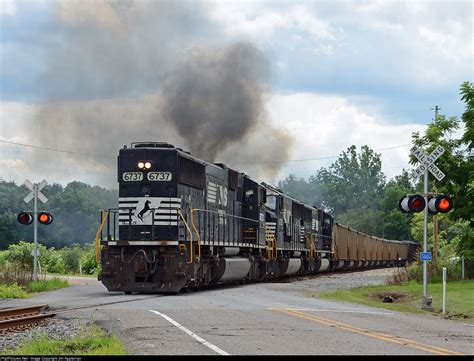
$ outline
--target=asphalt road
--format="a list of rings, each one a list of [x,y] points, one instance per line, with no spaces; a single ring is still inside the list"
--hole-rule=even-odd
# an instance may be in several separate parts
[[[174,355],[238,355],[261,355],[265,354],[286,355],[321,354],[404,355],[419,354],[430,355],[473,354],[474,326],[457,321],[444,320],[434,316],[406,314],[340,302],[328,301],[305,296],[304,289],[324,289],[324,284],[334,283],[334,274],[322,277],[287,283],[265,283],[223,288],[192,293],[166,296],[156,295],[124,295],[120,293],[109,293],[101,284],[76,286],[52,292],[44,293],[26,300],[8,300],[1,303],[0,308],[21,304],[48,303],[52,308],[61,309],[106,303],[110,304],[64,313],[58,317],[71,317],[96,321],[106,328],[118,334],[131,354]],[[347,274],[335,277],[355,277]]]

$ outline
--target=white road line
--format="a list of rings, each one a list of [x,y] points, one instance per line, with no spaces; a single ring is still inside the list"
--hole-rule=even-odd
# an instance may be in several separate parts
[[[322,312],[351,313],[371,314],[392,315],[395,313],[384,312],[370,311],[345,310],[331,309],[322,309],[302,308],[291,308],[292,310],[301,311],[307,311]]]
[[[207,347],[219,354],[222,355],[231,355],[218,347],[205,340],[194,333],[166,315],[154,310],[148,310],[162,317],[172,324],[177,327],[202,344]]]

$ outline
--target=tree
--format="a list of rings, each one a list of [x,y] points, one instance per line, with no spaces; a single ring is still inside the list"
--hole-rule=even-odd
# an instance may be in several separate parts
[[[383,232],[383,222],[379,221],[384,217],[380,206],[385,184],[385,176],[381,170],[381,157],[367,146],[362,146],[359,155],[355,145],[353,145],[340,155],[338,159],[327,169],[321,168],[312,180],[321,186],[321,204],[333,214],[338,221],[343,221],[348,226],[353,227],[363,232],[381,236]]]
[[[460,125],[460,121],[455,117],[448,117],[441,115],[427,126],[425,133],[421,136],[418,132],[411,134],[414,144],[423,148],[428,154],[438,145],[444,146],[445,152],[436,162],[438,166],[446,175],[441,181],[430,180],[429,189],[450,195],[453,200],[454,208],[447,215],[452,222],[463,224],[456,226],[458,239],[456,247],[459,255],[469,255],[474,256],[474,177],[474,159],[472,153],[474,130],[474,84],[469,82],[464,82],[461,86],[461,98],[466,104],[466,108],[462,116],[462,121],[464,125],[464,135],[459,139],[455,139],[451,136]],[[416,163],[416,159],[411,155],[411,163]],[[421,179],[417,188],[422,189]]]
[[[307,181],[302,178],[297,178],[295,175],[291,174],[288,177],[278,183],[278,188],[282,190],[286,194],[310,205],[316,206],[320,206],[320,189],[313,176]]]
[[[381,203],[381,208],[384,214],[384,222],[383,237],[389,239],[408,240],[412,239],[410,231],[410,226],[412,215],[403,213],[398,209],[398,203],[401,197],[414,192],[413,186],[409,179],[409,173],[403,168],[402,174],[389,181],[385,188]]]

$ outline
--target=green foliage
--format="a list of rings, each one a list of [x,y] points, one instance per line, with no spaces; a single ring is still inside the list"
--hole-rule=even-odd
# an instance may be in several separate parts
[[[84,274],[98,274],[100,270],[100,264],[96,263],[95,248],[94,243],[90,243],[81,247],[77,244],[59,250],[54,248],[48,249],[42,245],[39,246],[40,250],[39,262],[41,266],[41,272],[48,273],[56,273],[63,274],[67,273],[78,274],[81,268]],[[13,244],[9,246],[8,250],[0,252],[0,281],[2,281],[2,276],[10,275],[12,269],[16,272],[12,276],[7,278],[10,280],[23,279],[26,281],[21,284],[26,284],[31,276],[33,269],[33,256],[31,255],[34,245],[23,241],[17,244]],[[26,272],[28,277],[21,277],[20,274]],[[8,281],[3,277],[5,283],[12,283]]]
[[[106,335],[104,331],[97,326],[93,325],[79,334],[78,336],[66,339],[52,339],[46,334],[36,337],[30,341],[26,341],[16,350],[8,350],[2,354],[15,355],[126,355],[127,351],[118,337],[114,335],[110,337]]]
[[[359,154],[354,144],[340,155],[338,159],[327,169],[321,168],[314,177],[309,179],[321,187],[321,204],[333,214],[337,221],[368,234],[382,236],[383,232],[383,224],[379,221],[383,216],[380,203],[382,198],[385,184],[385,177],[381,169],[381,160],[380,155],[376,153],[367,146],[362,146]]]
[[[457,229],[456,247],[450,247],[455,249],[458,254],[473,257],[474,247],[474,159],[472,153],[472,144],[474,133],[474,84],[469,82],[464,82],[461,86],[461,100],[466,103],[466,108],[462,116],[464,124],[464,133],[461,139],[456,139],[452,137],[453,132],[460,127],[460,121],[455,117],[448,118],[442,115],[429,124],[424,134],[413,133],[412,137],[415,144],[423,148],[429,154],[437,145],[441,145],[445,148],[445,152],[436,162],[438,166],[447,175],[441,182],[431,180],[429,189],[452,196],[454,207],[448,214],[448,218],[452,221],[451,226],[455,223],[461,224]],[[411,157],[411,162],[416,163],[415,157]],[[422,189],[421,180],[417,189]],[[411,231],[419,234],[419,229]]]
[[[61,252],[64,263],[64,268],[66,272],[71,273],[78,273],[79,271],[79,267],[81,260],[81,252],[82,254],[80,247],[76,244],[75,243],[73,247],[63,248]]]
[[[55,278],[46,280],[41,280],[29,282],[25,289],[29,292],[38,292],[51,291],[67,287],[69,286],[68,281],[60,279],[56,277]]]
[[[421,298],[423,287],[414,281],[411,281],[402,285],[388,285],[367,287],[329,292],[324,292],[319,296],[324,299],[329,299],[363,304],[369,306],[405,312],[420,313],[428,313],[429,311],[420,310]],[[474,281],[457,281],[451,281],[447,282],[446,305],[447,314],[448,318],[474,319],[474,299],[472,295],[474,292]],[[442,297],[442,283],[430,283],[429,288],[429,292],[433,299],[433,304],[437,313],[441,313]],[[402,296],[396,302],[390,303],[382,302],[380,296],[384,294]]]
[[[474,139],[474,83],[466,81],[462,83],[460,90],[462,95],[461,100],[466,103],[466,108],[462,116],[462,120],[465,126],[465,131],[461,141],[464,145],[465,143],[470,151],[474,147],[473,143]]]
[[[61,247],[68,246],[75,242],[84,244],[92,241],[99,226],[99,210],[107,208],[116,207],[118,196],[116,191],[88,185],[80,182],[71,182],[64,188],[58,184],[47,185],[42,192],[50,199],[43,209],[53,214],[54,220],[51,225],[38,225],[38,237],[39,243],[51,247]],[[16,244],[20,239],[33,241],[33,225],[20,225],[17,220],[17,215],[22,211],[31,210],[31,205],[26,205],[23,199],[29,191],[25,186],[18,186],[13,182],[6,182],[0,179],[0,249],[6,249],[11,244]]]
[[[308,181],[290,174],[287,178],[279,182],[277,188],[281,189],[285,193],[294,198],[302,201],[306,203],[317,207],[321,207],[321,200],[320,189],[319,185],[314,177],[310,177]]]
[[[461,268],[460,263],[456,260],[451,261],[446,259],[438,258],[437,261],[428,262],[428,274],[429,282],[442,282],[443,267],[447,268],[447,280],[457,280],[461,279]],[[416,261],[418,262],[414,262],[408,266],[408,279],[413,280],[419,283],[423,283],[423,266],[421,261]]]
[[[14,264],[18,267],[25,270],[33,272],[33,263],[34,258],[32,252],[35,244],[23,241],[21,241],[17,244],[10,244],[6,256],[6,260]],[[39,244],[38,247],[40,253],[38,259],[42,263],[47,257],[47,250],[45,246]]]
[[[13,298],[28,298],[29,296],[27,292],[20,286],[18,284],[14,283],[15,284],[0,284],[0,299]]]
[[[101,265],[96,262],[96,257],[94,244],[90,244],[85,247],[81,260],[82,272],[85,274],[98,274],[100,270],[100,266]]]
[[[50,273],[59,273],[61,274],[66,272],[65,264],[63,259],[62,252],[58,251],[56,251],[53,246],[49,251],[45,260],[44,260],[42,264],[43,268],[44,271]]]

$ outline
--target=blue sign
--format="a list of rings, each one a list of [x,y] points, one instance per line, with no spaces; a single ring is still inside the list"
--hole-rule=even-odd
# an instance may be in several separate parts
[[[432,261],[432,256],[431,252],[421,252],[420,255],[420,260],[423,261]]]

